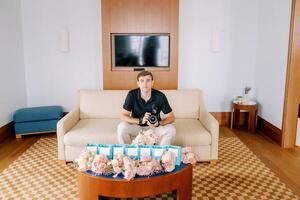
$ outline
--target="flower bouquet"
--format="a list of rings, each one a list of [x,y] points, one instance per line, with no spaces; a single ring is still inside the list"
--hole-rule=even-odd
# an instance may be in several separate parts
[[[159,144],[160,138],[159,134],[153,129],[149,129],[145,131],[141,130],[140,130],[138,134],[132,142],[132,144],[137,145],[152,145]]]
[[[114,179],[115,178],[122,173],[124,179],[131,180],[137,175],[142,176],[150,176],[158,173],[165,172],[171,172],[175,169],[176,161],[176,156],[174,152],[165,150],[159,159],[155,159],[148,155],[142,155],[140,159],[138,160],[131,159],[129,156],[125,156],[121,153],[117,153],[112,160],[108,159],[107,155],[103,154],[99,154],[97,155],[93,152],[88,150],[84,150],[78,159],[74,160],[77,165],[77,169],[85,172],[89,170],[98,175],[109,175],[113,174]],[[195,164],[196,162],[196,157],[191,148],[187,147],[182,149],[182,162],[186,164],[188,163]]]

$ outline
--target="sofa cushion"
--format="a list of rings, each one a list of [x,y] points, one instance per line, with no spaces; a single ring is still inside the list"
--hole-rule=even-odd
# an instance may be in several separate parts
[[[121,110],[127,94],[129,92],[126,90],[119,91],[117,90],[105,90],[101,91],[87,90],[82,90],[79,92],[80,119],[107,118],[119,118],[120,116]]]
[[[118,143],[117,136],[117,127],[120,122],[120,119],[85,119],[80,121],[65,135],[64,140],[65,145],[72,146],[83,146],[89,143],[96,143],[111,144]],[[175,145],[186,146],[192,146],[211,145],[211,136],[209,132],[203,127],[199,120],[189,119],[176,119],[174,124],[176,128],[176,135],[174,143]]]
[[[200,104],[202,99],[201,96],[202,94],[200,90],[162,90],[162,91],[166,96],[173,111],[175,115],[176,119],[187,119],[185,118],[192,119],[198,119],[199,117],[199,112]],[[162,113],[162,117],[164,118],[164,116]]]
[[[174,124],[176,128],[176,135],[174,143],[175,145],[184,146],[182,147],[189,146],[195,146],[210,145],[211,143],[211,136],[209,132],[203,126],[200,122],[199,120],[191,119],[176,119]]]
[[[23,122],[38,121],[47,120],[60,119],[62,116],[62,110],[61,106],[44,106],[42,107],[37,107],[25,108],[17,110],[14,114],[13,119],[15,123],[18,122]]]
[[[120,122],[120,119],[82,119],[84,120],[79,120],[79,122],[64,136],[64,143],[65,145],[76,146],[83,146],[89,143],[96,143],[111,144],[118,143],[117,136],[117,127]]]
[[[106,118],[119,118],[121,110],[127,94],[129,90],[104,90],[100,91],[90,90],[80,90],[78,94],[78,105],[80,109],[80,119]],[[199,115],[199,109],[202,102],[202,94],[200,90],[161,90],[166,96],[172,108],[176,118],[183,118],[198,119]],[[162,114],[162,118],[164,118],[163,112]]]
[[[56,130],[56,126],[59,119],[55,119],[53,120],[36,121],[28,122],[19,122],[14,124],[15,133],[17,134],[21,134],[39,132],[55,132]]]

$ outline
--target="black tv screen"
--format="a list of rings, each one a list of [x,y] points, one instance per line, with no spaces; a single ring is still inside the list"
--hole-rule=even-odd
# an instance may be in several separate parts
[[[119,34],[112,34],[112,65],[115,67],[169,67],[169,46],[170,36],[165,34],[164,35],[152,34],[147,35]]]

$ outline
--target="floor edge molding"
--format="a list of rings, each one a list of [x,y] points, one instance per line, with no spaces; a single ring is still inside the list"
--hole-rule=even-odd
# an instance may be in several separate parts
[[[0,128],[0,143],[2,142],[9,137],[13,137],[14,135],[14,128],[13,124],[15,123],[12,122],[10,122],[5,125],[1,127]]]

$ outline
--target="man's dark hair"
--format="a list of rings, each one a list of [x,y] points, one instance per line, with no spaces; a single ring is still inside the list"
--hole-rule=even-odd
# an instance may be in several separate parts
[[[153,74],[149,71],[144,71],[146,70],[142,71],[137,75],[137,81],[139,81],[139,78],[142,77],[150,75],[152,80],[153,80]]]

